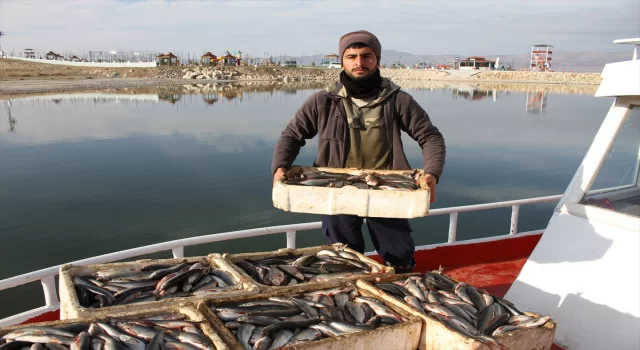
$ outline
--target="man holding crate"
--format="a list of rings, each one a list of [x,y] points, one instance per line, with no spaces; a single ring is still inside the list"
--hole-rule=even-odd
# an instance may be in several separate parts
[[[380,75],[381,46],[376,36],[366,30],[344,34],[339,41],[339,51],[342,58],[342,68],[339,81],[334,86],[311,95],[299,109],[293,119],[289,122],[276,143],[271,168],[275,184],[292,164],[307,140],[319,135],[318,154],[313,167],[404,170],[411,169],[403,149],[401,130],[405,132],[422,147],[425,180],[431,191],[431,202],[436,200],[436,187],[444,167],[446,150],[443,136],[418,103],[398,86]],[[411,235],[412,229],[407,219],[370,217],[367,221],[373,244],[387,265],[393,266],[397,273],[411,272],[415,265],[414,255],[415,245]],[[361,229],[364,218],[352,215],[322,215],[322,230],[330,243],[343,243],[364,254],[364,242]]]

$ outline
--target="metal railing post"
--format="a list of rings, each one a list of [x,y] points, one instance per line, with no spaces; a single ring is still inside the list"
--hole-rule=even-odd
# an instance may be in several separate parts
[[[454,213],[450,213],[449,231],[448,238],[448,243],[452,243],[456,241],[457,232],[458,214],[457,212],[452,212]]]
[[[54,276],[49,276],[41,279],[40,281],[42,285],[45,299],[45,306],[59,305],[59,301],[56,293],[55,280]]]
[[[510,231],[509,235],[514,235],[518,233],[518,225],[519,209],[520,205],[513,205],[512,208],[511,222]]]
[[[287,247],[288,248],[295,249],[296,247],[296,231],[288,231],[287,233],[286,231]]]
[[[175,247],[177,248],[172,248],[172,253],[174,258],[183,258],[184,256],[184,247]]]

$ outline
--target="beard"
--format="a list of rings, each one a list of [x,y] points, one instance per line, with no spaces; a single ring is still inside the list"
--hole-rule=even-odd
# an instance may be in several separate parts
[[[368,79],[375,73],[376,69],[377,68],[370,69],[363,67],[358,67],[357,69],[353,69],[350,71],[345,70],[345,74],[351,79],[355,81],[363,81]],[[362,73],[363,70],[367,74],[363,75],[354,75],[354,70],[359,70],[361,71],[357,73]]]

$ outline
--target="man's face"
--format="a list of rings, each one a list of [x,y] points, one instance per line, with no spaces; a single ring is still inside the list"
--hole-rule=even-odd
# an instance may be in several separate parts
[[[363,79],[373,75],[378,67],[378,64],[376,56],[373,50],[369,47],[363,47],[361,48],[350,48],[346,49],[343,55],[342,60],[343,69],[347,75],[353,79]]]

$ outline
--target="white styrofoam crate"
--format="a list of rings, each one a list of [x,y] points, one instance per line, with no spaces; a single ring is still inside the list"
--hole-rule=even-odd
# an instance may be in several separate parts
[[[429,210],[430,200],[430,188],[422,188],[413,191],[358,189],[350,187],[336,188],[293,185],[287,185],[282,178],[273,186],[272,200],[275,207],[288,212],[292,212],[331,215],[345,214],[366,217],[405,218],[414,218],[426,216]],[[314,169],[329,172],[346,172],[354,169],[297,167],[293,166],[288,173],[304,170],[310,170]],[[414,171],[375,170],[380,174],[396,174],[409,173]],[[420,176],[424,176],[423,171],[416,169]]]

